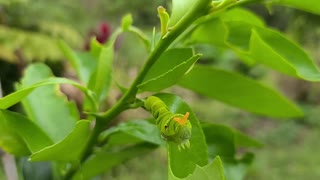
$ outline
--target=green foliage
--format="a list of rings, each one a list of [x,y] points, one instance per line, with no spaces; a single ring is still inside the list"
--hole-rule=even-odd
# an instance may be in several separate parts
[[[165,52],[159,59],[150,69],[143,82],[137,86],[139,89],[145,91],[154,91],[156,92],[171,86],[177,83],[177,82],[191,67],[200,57],[200,55],[194,55],[191,49],[184,48],[186,49],[171,49]]]
[[[54,77],[48,67],[42,63],[29,65],[16,91],[0,99],[0,148],[17,156],[29,156],[29,161],[51,161],[54,174],[57,179],[89,179],[111,169],[127,160],[151,152],[156,148],[166,144],[168,155],[168,179],[195,179],[236,180],[243,179],[254,157],[251,148],[261,148],[261,143],[230,127],[213,123],[201,123],[186,101],[174,94],[166,93],[155,94],[168,108],[168,112],[181,114],[190,113],[189,120],[191,127],[190,149],[182,149],[175,143],[167,139],[164,130],[176,130],[176,123],[167,123],[169,127],[163,126],[157,127],[154,122],[146,119],[134,120],[129,119],[125,122],[117,123],[117,115],[130,109],[145,108],[152,111],[152,115],[162,122],[175,122],[170,119],[161,119],[168,116],[161,112],[151,110],[158,107],[148,107],[144,105],[145,94],[140,92],[159,92],[176,84],[207,97],[260,115],[283,118],[300,117],[304,114],[294,103],[276,91],[261,83],[242,75],[212,67],[205,67],[196,64],[201,55],[194,53],[193,46],[199,44],[206,44],[210,46],[232,51],[247,65],[261,64],[288,75],[310,81],[319,81],[320,72],[308,55],[297,45],[280,33],[267,27],[261,19],[247,10],[230,7],[241,5],[243,1],[229,0],[214,1],[208,0],[173,0],[171,15],[167,14],[164,8],[158,8],[162,23],[161,38],[154,31],[151,39],[134,26],[130,15],[123,18],[121,27],[116,30],[104,45],[92,39],[90,52],[74,52],[65,41],[59,41],[58,45],[74,69],[81,83],[64,78]],[[109,109],[104,110],[103,105],[112,92],[114,51],[117,37],[124,32],[130,32],[138,36],[146,46],[148,57],[137,76],[127,90],[118,84],[123,94]],[[75,104],[68,102],[58,88],[57,84],[70,84],[81,90],[87,96],[80,109],[88,120],[80,120]],[[266,2],[287,5],[318,13],[318,9],[314,6],[315,0],[305,4],[297,1],[278,1],[266,1]],[[27,116],[6,110],[21,101]],[[22,32],[8,30],[10,41],[4,40],[16,47],[16,35]],[[56,51],[56,44],[41,35],[40,41],[45,40],[45,45],[52,46],[52,50]],[[25,49],[32,48],[40,53],[39,46],[32,47],[33,40],[28,40]],[[25,56],[31,60],[35,57]]]
[[[23,115],[6,110],[1,110],[0,114],[1,114],[0,122],[1,132],[1,147],[5,150],[17,156],[28,155],[32,152],[36,152],[46,146],[52,144],[52,141],[47,135],[44,131],[31,121],[25,117]]]
[[[75,180],[80,178],[84,179],[88,179],[106,171],[109,170],[115,166],[120,164],[124,161],[135,157],[141,155],[143,155],[153,150],[158,146],[147,144],[140,144],[135,146],[122,149],[115,152],[109,151],[111,152],[100,152],[98,153],[92,158],[87,161],[82,165],[81,169],[74,177]]]
[[[63,138],[74,128],[75,124],[79,117],[75,104],[72,102],[68,102],[67,100],[58,89],[60,87],[56,85],[48,85],[35,89],[34,91],[21,101],[24,108],[28,117],[45,131],[54,142],[58,142]],[[46,66],[42,64],[33,64],[26,68],[25,71],[24,76],[21,81],[18,90],[28,87],[39,82],[47,79],[53,76],[50,69]]]
[[[166,11],[166,9],[165,9],[161,6],[158,7],[158,12],[160,20],[161,30],[161,37],[164,37],[168,32],[168,27],[169,19],[170,19],[169,15]]]
[[[160,133],[159,129],[154,125],[156,124],[143,120],[132,120],[130,121],[121,123],[117,126],[109,129],[100,134],[100,142],[107,141],[109,142],[109,145],[114,145],[131,143],[134,142],[134,143],[139,142],[143,142],[143,141],[159,145],[164,145],[164,140],[160,138],[159,134],[161,134]],[[127,138],[122,138],[125,137]]]
[[[68,42],[73,47],[80,47],[83,42],[83,39],[80,34],[68,22],[64,22],[62,18],[58,18],[57,14],[61,14],[63,18],[68,17],[71,17],[69,13],[73,11],[64,10],[67,3],[62,3],[62,1],[41,1],[32,2],[28,0],[23,0],[7,1],[0,1],[1,10],[0,15],[0,59],[17,64],[23,61],[31,62],[36,61],[57,61],[61,60],[63,56],[56,43],[57,39],[62,39]],[[40,47],[43,50],[39,50]]]
[[[63,41],[59,41],[58,43],[61,50],[65,56],[71,64],[75,70],[79,79],[86,85],[88,85],[91,76],[97,65],[97,57],[100,52],[101,48],[99,44],[94,40],[92,40],[91,45],[92,48],[90,53],[86,52],[75,52]]]
[[[309,0],[305,2],[297,0],[271,0],[270,2],[266,1],[268,2],[266,3],[275,4],[283,5],[300,9],[306,11],[314,13],[319,15],[320,13],[320,8],[318,4],[319,2],[316,0]]]
[[[241,133],[226,126],[218,124],[203,124],[202,126],[206,139],[207,144],[208,146],[208,150],[209,158],[212,159],[218,156],[221,156],[224,166],[224,173],[227,179],[234,180],[241,179],[245,176],[245,172],[246,172],[253,159],[253,155],[251,153],[247,153],[241,158],[237,158],[237,152],[236,154],[238,148],[248,148],[253,147],[258,148],[262,146],[259,142]]]
[[[262,26],[257,20],[253,20],[249,24],[247,20],[255,19],[259,19],[250,17],[247,19],[246,13],[244,10],[237,10],[236,13],[231,11],[233,16],[237,16],[239,18],[230,18],[229,11],[226,12],[226,16],[222,15],[221,18],[216,18],[208,21],[202,24],[194,31],[192,41],[194,43],[210,43],[210,44],[232,49],[247,63],[261,63],[283,73],[296,77],[311,81],[318,81],[319,75],[319,71],[312,60],[310,58],[302,49],[279,33],[275,31]],[[217,31],[221,36],[209,38],[211,31]]]
[[[128,31],[129,30],[131,25],[132,25],[133,21],[132,16],[133,15],[129,14],[125,16],[124,16],[122,20],[122,28],[124,31]]]
[[[223,166],[220,158],[217,156],[211,163],[203,167],[197,166],[196,165],[195,171],[194,173],[183,179],[192,180],[200,179],[207,180],[225,180],[225,178],[223,174]],[[170,178],[168,178],[174,180],[178,180],[181,178],[172,177],[171,178],[172,174],[168,174]]]
[[[41,61],[50,60],[55,61],[60,60],[63,56],[56,44],[57,38],[64,38],[59,36],[59,34],[71,34],[70,37],[65,38],[68,42],[74,46],[78,46],[81,42],[81,37],[75,32],[68,32],[73,30],[66,29],[59,32],[49,32],[55,34],[49,35],[44,33],[30,32],[10,27],[2,26],[1,24],[0,29],[0,37],[1,47],[0,45],[1,51],[0,56],[1,58],[13,63],[18,63],[18,58],[15,51],[19,50],[23,54],[23,58],[28,61],[36,60]],[[55,28],[48,25],[42,25],[48,29]],[[57,24],[57,25],[58,29],[62,26]],[[39,47],[43,48],[43,50],[39,51]],[[77,34],[73,38],[72,34]]]
[[[229,72],[219,69],[212,68],[208,67],[196,66],[193,70],[184,77],[178,84],[182,86],[209,97],[216,99],[234,106],[236,106],[255,113],[278,117],[298,117],[302,115],[302,111],[297,108],[294,104],[273,90],[253,80],[247,78],[240,75]],[[210,84],[205,81],[197,81],[200,79],[205,79],[210,78]],[[241,92],[241,95],[238,93]]]
[[[37,152],[32,154],[30,157],[30,161],[47,161],[51,160],[68,161],[76,161],[80,159],[80,156],[87,142],[89,137],[90,127],[90,122],[86,120],[80,120],[72,131],[64,139],[57,143],[51,146],[44,148]],[[69,152],[68,151],[73,153],[66,153],[64,152]]]
[[[169,26],[173,26],[176,24],[186,16],[198,6],[200,5],[198,4],[203,4],[202,10],[197,12],[193,13],[193,15],[195,19],[199,17],[201,13],[202,14],[207,12],[204,11],[208,10],[209,4],[212,2],[209,0],[205,0],[207,1],[201,0],[195,0],[197,1],[189,0],[173,0],[172,3],[172,10],[171,17],[169,22]]]
[[[56,40],[46,35],[30,32],[26,32],[21,30],[8,27],[4,26],[0,26],[0,40],[1,44],[0,49],[0,57],[13,63],[17,63],[18,61],[16,54],[15,54],[17,49],[23,52],[25,60],[31,61],[35,59],[42,61],[49,59],[56,60],[61,59],[62,56],[61,53],[56,45]],[[46,50],[39,51],[38,47],[41,47]]]
[[[103,100],[102,95],[103,91],[104,93],[104,97],[108,95],[106,93],[107,91],[108,93],[111,82],[111,72],[113,56],[113,42],[106,47],[101,48],[100,54],[98,59],[97,66],[94,72],[91,76],[89,81],[88,88],[92,90],[97,96],[98,100]]]
[[[44,86],[55,84],[70,84],[76,87],[84,93],[92,103],[91,105],[93,106],[95,105],[94,102],[93,93],[89,90],[84,87],[78,83],[74,81],[64,78],[49,78],[45,80],[44,80],[27,87],[19,89],[19,90],[4,97],[0,99],[0,109],[6,109],[19,102],[24,98],[29,95],[32,91],[39,87]]]

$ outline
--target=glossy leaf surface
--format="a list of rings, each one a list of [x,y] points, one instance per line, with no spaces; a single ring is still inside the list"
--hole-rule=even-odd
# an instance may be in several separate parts
[[[17,156],[26,155],[31,154],[29,153],[38,151],[43,148],[52,144],[53,142],[48,136],[45,132],[44,132],[35,124],[24,116],[23,115],[6,110],[0,110],[0,147],[4,149],[4,150]]]
[[[74,102],[69,102],[66,97],[59,89],[59,85],[47,85],[36,89],[30,94],[26,98],[22,99],[22,104],[29,118],[33,121],[47,133],[54,142],[60,141],[62,139],[74,128],[76,122],[79,118],[78,110]],[[23,88],[28,87],[39,82],[47,79],[53,76],[52,72],[46,65],[42,64],[32,64],[26,68],[24,75],[19,86],[18,90]]]
[[[90,121],[86,120],[81,120],[79,121],[78,121],[75,127],[64,139],[57,143],[47,147],[37,152],[32,154],[30,158],[31,161],[47,161],[51,160],[68,161],[75,161],[80,160],[80,156],[84,149],[88,140],[90,131]]]
[[[188,48],[182,48],[178,49],[171,49],[165,52],[150,69],[143,82],[144,83],[138,84],[138,88],[143,91],[159,91],[165,88],[169,87],[173,85],[192,67],[195,62],[199,59],[200,55],[193,55],[192,49]]]
[[[297,117],[302,116],[302,111],[295,105],[283,96],[270,88],[262,84],[238,74],[220,69],[201,66],[195,66],[179,83],[179,85],[209,97],[254,113],[276,117]]]

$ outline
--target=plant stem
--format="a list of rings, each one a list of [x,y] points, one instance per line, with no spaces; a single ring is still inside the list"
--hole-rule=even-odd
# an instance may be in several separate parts
[[[210,0],[199,0],[192,8],[168,33],[165,37],[161,39],[155,48],[151,53],[138,75],[133,82],[130,87],[117,103],[113,107],[107,111],[97,116],[96,124],[91,134],[85,150],[81,159],[80,163],[82,163],[92,154],[93,148],[97,141],[99,134],[103,131],[105,126],[107,125],[117,116],[123,111],[129,108],[130,104],[134,103],[136,99],[136,95],[138,91],[137,85],[142,83],[150,68],[163,53],[180,34],[186,29],[197,19],[203,15],[207,14],[210,8]],[[71,179],[72,177],[79,167],[80,165],[70,168],[65,177],[65,179]]]
[[[98,118],[96,121],[96,124],[91,134],[90,135],[89,140],[86,145],[87,147],[83,153],[81,160],[80,158],[80,163],[73,164],[68,171],[64,177],[65,180],[68,180],[72,178],[72,177],[77,171],[80,166],[91,154],[93,150],[93,148],[97,140],[99,135],[104,129],[104,123],[103,125],[102,121],[98,121]]]
[[[138,90],[137,86],[143,81],[146,75],[151,67],[161,55],[179,35],[189,26],[197,19],[208,12],[210,3],[207,1],[198,1],[198,3],[194,5],[190,12],[183,17],[171,30],[165,37],[166,38],[161,39],[155,48],[151,53],[138,75],[128,90],[116,104],[107,112],[102,114],[101,117],[107,122],[109,118],[113,118],[119,114],[124,109],[118,110],[124,105],[128,106],[129,104],[133,103]],[[112,111],[120,112],[116,113]]]

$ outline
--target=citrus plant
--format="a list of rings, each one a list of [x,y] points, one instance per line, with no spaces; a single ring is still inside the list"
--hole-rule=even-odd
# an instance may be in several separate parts
[[[0,148],[18,157],[28,156],[30,162],[51,161],[50,167],[55,179],[89,179],[113,168],[124,161],[152,151],[160,146],[166,146],[168,154],[168,179],[242,179],[254,156],[248,151],[239,157],[236,150],[261,147],[261,143],[242,133],[229,127],[211,122],[200,121],[187,103],[176,94],[160,93],[163,89],[176,85],[208,97],[259,115],[282,118],[299,117],[304,116],[299,107],[280,93],[264,84],[232,71],[228,71],[212,66],[200,65],[197,61],[203,56],[195,52],[194,47],[199,44],[205,44],[210,46],[233,51],[243,63],[251,66],[261,64],[287,75],[309,81],[320,81],[320,72],[312,60],[299,46],[277,31],[266,26],[261,18],[241,7],[251,3],[264,3],[270,10],[274,4],[288,6],[304,10],[316,14],[320,14],[320,7],[317,0],[300,1],[294,0],[173,0],[170,15],[165,7],[160,6],[157,10],[160,21],[160,29],[154,29],[151,37],[147,36],[143,31],[133,25],[133,21],[130,15],[124,17],[120,28],[116,29],[104,45],[92,39],[89,52],[75,52],[63,41],[58,42],[60,48],[77,73],[80,83],[66,78],[54,77],[49,68],[41,63],[31,64],[26,70],[15,92],[0,99]],[[138,74],[128,88],[118,85],[123,94],[119,100],[104,112],[101,107],[110,94],[111,84],[114,80],[112,64],[114,57],[114,47],[117,37],[124,32],[130,32],[140,38],[149,54]],[[85,96],[82,106],[82,112],[87,116],[82,120],[74,103],[67,100],[58,88],[57,84],[70,84],[81,90]],[[119,123],[115,123],[117,115],[125,111],[138,108],[145,109],[154,120],[129,120]],[[25,114],[13,112],[7,109],[21,101]],[[153,92],[153,96],[146,96],[144,92]]]

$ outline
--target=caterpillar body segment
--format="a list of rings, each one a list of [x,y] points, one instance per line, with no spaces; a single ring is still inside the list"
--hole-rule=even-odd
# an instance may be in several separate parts
[[[155,119],[155,123],[159,128],[161,132],[162,137],[166,140],[168,141],[172,141],[178,144],[179,149],[183,148],[183,149],[191,147],[190,146],[190,142],[192,125],[188,119],[189,115],[189,111],[188,113],[187,111],[185,115],[181,114],[176,114],[172,113],[164,102],[159,98],[154,96],[151,96],[146,99],[144,103],[144,107],[150,112]]]

